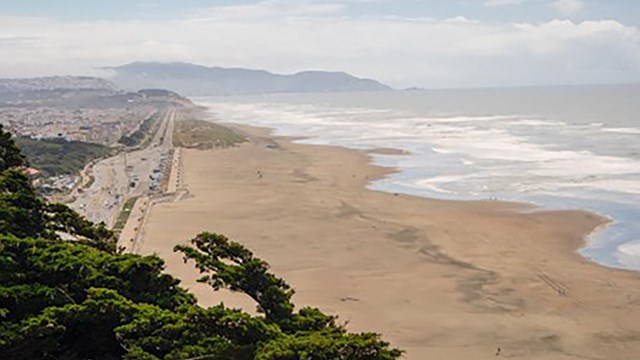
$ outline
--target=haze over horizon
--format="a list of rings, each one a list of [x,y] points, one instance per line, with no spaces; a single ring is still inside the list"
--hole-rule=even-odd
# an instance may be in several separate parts
[[[79,0],[47,1],[0,2],[0,77],[25,77],[55,75],[108,75],[98,67],[120,65],[135,61],[187,62],[210,66],[264,69],[275,73],[290,74],[306,70],[344,71],[359,77],[376,79],[397,88],[416,86],[430,88],[482,87],[621,83],[640,83],[640,3],[635,1],[567,0],[454,0],[443,4],[434,0],[365,0],[295,1],[289,0],[217,1],[189,0],[178,3],[165,0],[151,1],[116,1],[88,4]]]

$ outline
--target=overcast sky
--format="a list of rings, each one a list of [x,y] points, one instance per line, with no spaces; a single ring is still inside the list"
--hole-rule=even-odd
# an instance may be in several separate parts
[[[99,74],[96,67],[118,65],[133,61],[184,61],[213,66],[261,68],[280,73],[291,73],[309,69],[346,71],[358,76],[375,78],[396,87],[420,86],[430,88],[562,84],[640,82],[640,0],[288,0],[244,1],[163,0],[151,1],[119,0],[102,1],[70,0],[0,0],[0,77],[18,77],[67,74]]]

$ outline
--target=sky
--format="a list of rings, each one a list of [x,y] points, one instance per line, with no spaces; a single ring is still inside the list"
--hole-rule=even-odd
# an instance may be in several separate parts
[[[201,0],[118,0],[102,1],[70,0],[0,0],[0,77],[24,77],[73,74],[108,76],[101,67],[119,65],[134,61],[189,62],[210,66],[237,67],[264,69],[278,73],[293,73],[305,70],[345,71],[360,77],[374,78],[398,88],[408,87],[441,88],[620,83],[640,83],[640,0],[276,0],[205,1]]]

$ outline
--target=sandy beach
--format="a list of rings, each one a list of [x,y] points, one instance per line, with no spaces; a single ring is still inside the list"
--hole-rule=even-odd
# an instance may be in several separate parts
[[[442,201],[366,190],[367,183],[393,170],[372,166],[366,153],[335,147],[293,144],[289,139],[270,136],[268,130],[243,127],[252,141],[235,148],[182,151],[182,182],[189,192],[179,201],[155,204],[150,212],[140,253],[156,253],[167,261],[167,271],[180,278],[205,306],[221,303],[254,311],[254,304],[244,295],[212,291],[209,287],[195,282],[198,275],[192,264],[184,264],[180,256],[172,252],[173,247],[203,230],[220,233],[243,244],[272,265],[272,270],[296,288],[295,303],[299,306],[313,306],[340,317],[352,331],[375,331],[406,352],[406,359],[493,359],[499,357],[530,359],[638,359],[640,355],[640,273],[609,269],[589,262],[576,253],[586,235],[606,221],[591,213],[576,211],[536,211],[529,205],[491,201],[477,202]]]

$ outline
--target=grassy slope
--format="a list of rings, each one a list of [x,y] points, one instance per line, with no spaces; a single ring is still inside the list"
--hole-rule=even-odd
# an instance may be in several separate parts
[[[105,146],[97,144],[78,141],[68,141],[60,139],[50,139],[36,140],[28,138],[17,138],[16,141],[31,166],[40,170],[47,176],[52,176],[66,174],[76,174],[88,163],[94,159],[104,157],[110,153],[110,149]]]
[[[176,122],[176,125],[173,140],[174,146],[181,147],[203,149],[208,149],[233,146],[246,141],[245,137],[226,127],[202,120],[192,119],[185,119]]]
[[[138,129],[132,133],[121,137],[118,143],[125,145],[129,147],[138,147],[143,148],[147,146],[159,128],[161,123],[162,115],[159,111],[153,115],[147,118],[143,121]]]

